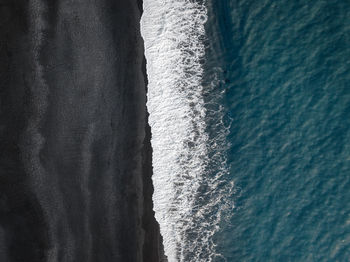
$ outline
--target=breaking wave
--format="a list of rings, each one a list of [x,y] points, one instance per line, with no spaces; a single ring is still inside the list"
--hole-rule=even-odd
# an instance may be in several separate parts
[[[205,23],[207,19],[207,11],[203,3],[189,0],[164,1],[160,0],[144,0],[144,11],[141,21],[141,29],[145,44],[145,53],[147,62],[148,86],[148,98],[147,107],[150,114],[149,121],[152,131],[153,163],[153,182],[155,191],[153,196],[155,215],[160,227],[164,243],[165,252],[170,262],[177,261],[211,261],[216,255],[215,246],[211,239],[217,229],[224,200],[224,187],[220,178],[226,170],[223,154],[218,149],[225,136],[225,129],[221,130],[219,136],[214,140],[209,136],[206,117],[214,114],[219,119],[220,112],[208,112],[202,95],[209,92],[210,86],[204,88],[203,81],[203,62],[205,51],[204,43],[205,35]],[[212,164],[221,166],[213,171]]]

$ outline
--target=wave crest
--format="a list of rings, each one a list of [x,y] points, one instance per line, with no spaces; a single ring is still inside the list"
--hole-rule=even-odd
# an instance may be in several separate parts
[[[219,188],[221,171],[210,178],[208,167],[211,163],[209,151],[213,144],[207,132],[205,103],[203,97],[203,69],[201,61],[205,53],[204,43],[205,33],[204,25],[207,19],[207,11],[204,4],[189,0],[166,1],[156,0],[144,0],[144,11],[141,21],[141,31],[145,44],[145,53],[147,61],[148,87],[148,95],[147,107],[150,114],[149,121],[152,131],[153,163],[153,177],[154,191],[153,198],[155,214],[163,237],[165,252],[170,262],[175,261],[210,261],[214,253],[214,245],[210,239],[217,227],[220,206],[215,194],[215,188]],[[207,212],[215,212],[211,218],[206,218]],[[204,203],[203,199],[210,195],[212,197]],[[204,189],[209,191],[204,194],[200,192]]]

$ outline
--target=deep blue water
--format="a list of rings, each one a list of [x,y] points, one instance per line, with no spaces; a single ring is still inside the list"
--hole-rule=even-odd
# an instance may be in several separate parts
[[[226,197],[227,202],[233,201],[236,206],[225,211],[219,230],[213,237],[218,250],[228,261],[350,261],[350,1],[330,1],[244,0],[207,0],[208,20],[206,25],[207,37],[206,70],[205,81],[209,82],[218,77],[216,87],[210,95],[220,97],[220,102],[224,107],[224,126],[228,128],[227,143],[227,163],[228,167],[227,182],[234,181],[235,191]],[[209,126],[212,130],[211,136],[215,137],[214,128]],[[220,257],[216,261],[225,261]]]

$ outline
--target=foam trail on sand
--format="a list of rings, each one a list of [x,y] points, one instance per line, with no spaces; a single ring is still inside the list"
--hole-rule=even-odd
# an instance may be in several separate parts
[[[149,83],[147,108],[150,114],[149,122],[152,129],[154,202],[155,215],[160,225],[165,251],[169,261],[202,262],[210,262],[216,259],[225,260],[217,251],[212,237],[218,229],[226,210],[232,210],[234,204],[227,202],[227,196],[233,193],[233,183],[228,183],[224,178],[228,171],[226,164],[227,133],[229,128],[223,122],[223,109],[220,104],[221,94],[216,91],[221,79],[216,76],[208,82],[204,76],[203,63],[205,51],[204,45],[205,33],[204,25],[207,19],[207,11],[205,5],[199,1],[187,0],[166,1],[158,0],[145,0],[143,16],[141,20],[141,30],[145,43],[145,52],[147,63],[147,71]]]
[[[141,23],[142,34],[145,41],[145,51],[147,62],[147,70],[149,83],[147,108],[150,114],[149,121],[152,129],[153,163],[154,172],[153,179],[155,191],[153,197],[156,216],[160,226],[164,241],[165,251],[169,261],[183,261],[186,250],[186,230],[190,224],[196,193],[199,187],[202,175],[205,171],[205,164],[207,156],[207,150],[206,145],[208,137],[205,131],[205,113],[201,83],[203,71],[200,61],[204,54],[204,47],[202,41],[205,33],[204,24],[207,18],[204,5],[188,0],[167,1],[155,0],[145,0],[144,5],[144,11]]]

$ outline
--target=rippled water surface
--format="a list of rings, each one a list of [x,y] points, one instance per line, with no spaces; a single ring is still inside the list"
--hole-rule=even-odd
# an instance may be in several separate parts
[[[225,183],[234,183],[234,189],[224,198],[231,208],[226,208],[222,214],[219,231],[214,235],[215,250],[224,257],[217,256],[216,261],[349,261],[350,257],[350,1],[281,1],[263,0],[237,1],[233,0],[221,1],[208,0],[207,5],[209,18],[206,26],[207,40],[204,85],[215,87],[205,96],[209,101],[215,95],[223,108],[223,124],[229,131],[226,137],[228,172],[225,176]],[[210,136],[215,137],[218,132],[209,113],[207,122]],[[209,103],[208,112],[215,110]]]

